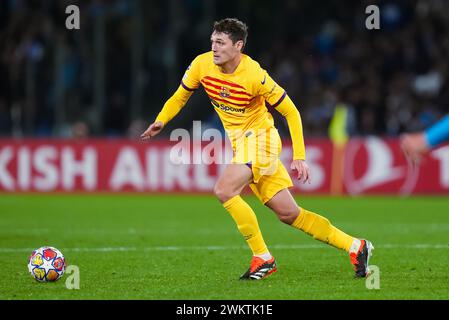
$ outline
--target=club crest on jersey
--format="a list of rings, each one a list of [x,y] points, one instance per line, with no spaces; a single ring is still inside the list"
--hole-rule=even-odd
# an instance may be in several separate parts
[[[221,97],[226,98],[230,97],[231,94],[228,88],[223,86],[222,86],[220,90],[219,94]]]

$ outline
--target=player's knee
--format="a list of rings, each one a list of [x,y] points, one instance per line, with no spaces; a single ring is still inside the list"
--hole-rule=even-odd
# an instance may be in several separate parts
[[[290,225],[297,219],[299,212],[299,208],[288,208],[280,210],[277,213],[277,215],[280,221],[286,224]]]
[[[222,185],[217,183],[214,187],[214,193],[216,197],[220,200],[220,202],[224,203],[229,200],[233,197],[235,196],[230,190],[230,189],[225,186]]]

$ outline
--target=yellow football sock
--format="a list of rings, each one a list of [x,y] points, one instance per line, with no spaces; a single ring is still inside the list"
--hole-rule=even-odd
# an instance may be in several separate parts
[[[252,251],[254,255],[260,255],[268,252],[267,247],[263,239],[257,220],[256,216],[254,212],[248,204],[238,195],[227,201],[223,204],[224,208],[229,212],[236,223],[238,228],[240,232],[244,237]]]
[[[342,231],[333,226],[328,219],[313,212],[301,208],[300,213],[296,219],[292,224],[292,226],[303,231],[308,234],[312,236],[316,239],[331,245],[337,248],[342,249],[349,252],[351,246],[354,240],[354,238],[348,235]]]

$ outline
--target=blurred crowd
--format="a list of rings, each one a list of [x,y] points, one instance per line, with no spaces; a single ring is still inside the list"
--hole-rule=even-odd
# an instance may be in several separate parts
[[[0,0],[0,136],[79,137],[92,136],[136,137],[156,116],[164,102],[177,87],[184,71],[195,55],[209,50],[209,38],[213,21],[229,16],[244,20],[249,26],[248,44],[245,51],[262,65],[279,84],[284,87],[301,112],[306,137],[321,137],[328,135],[328,126],[336,105],[346,105],[348,112],[347,130],[352,136],[365,135],[395,136],[402,132],[420,130],[436,121],[449,110],[449,0],[369,1],[352,0],[306,1],[278,1],[232,0],[224,1],[190,0],[149,1],[133,0],[93,0],[77,1],[55,0]],[[210,126],[220,125],[204,92],[193,96],[172,126],[190,127],[193,120],[202,120]],[[67,30],[65,7],[77,3],[81,12],[81,30]],[[367,30],[365,7],[375,3],[380,9],[380,30]],[[289,135],[285,122],[273,111],[282,135]],[[102,28],[98,21],[101,17],[104,22]]]

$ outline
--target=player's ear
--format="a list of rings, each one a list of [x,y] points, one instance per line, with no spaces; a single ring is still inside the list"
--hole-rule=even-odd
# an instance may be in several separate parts
[[[235,44],[237,49],[240,51],[242,51],[244,46],[244,44],[242,40],[238,40]]]

